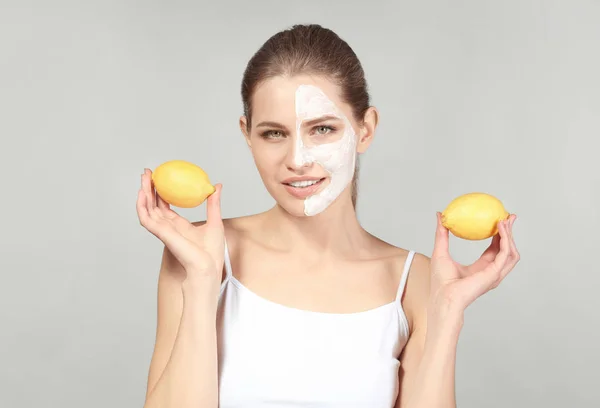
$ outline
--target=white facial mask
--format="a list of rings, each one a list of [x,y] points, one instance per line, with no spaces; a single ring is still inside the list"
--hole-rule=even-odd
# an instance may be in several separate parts
[[[357,139],[351,124],[344,114],[337,107],[319,88],[311,85],[302,85],[297,88],[295,97],[296,119],[296,144],[294,157],[297,167],[311,163],[319,163],[330,175],[330,182],[321,192],[305,199],[304,206],[304,215],[311,216],[321,213],[339,196],[352,180],[354,175],[356,158],[356,147]],[[324,116],[335,116],[344,121],[344,133],[341,139],[331,143],[312,146],[308,146],[303,142],[302,127],[303,122]]]

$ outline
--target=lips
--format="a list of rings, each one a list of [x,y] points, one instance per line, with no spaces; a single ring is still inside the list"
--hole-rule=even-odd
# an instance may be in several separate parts
[[[293,196],[299,199],[303,199],[308,197],[316,193],[322,185],[326,178],[291,178],[285,180],[283,184],[288,193]]]

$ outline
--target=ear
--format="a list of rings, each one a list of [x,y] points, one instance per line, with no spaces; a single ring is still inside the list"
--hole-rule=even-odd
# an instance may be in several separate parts
[[[251,142],[250,135],[248,132],[247,119],[245,116],[241,116],[239,120],[239,125],[243,135],[249,147],[251,148]]]
[[[366,112],[364,118],[363,124],[360,131],[359,138],[357,145],[357,153],[364,153],[370,145],[374,137],[375,133],[379,120],[379,113],[375,107],[369,107]]]

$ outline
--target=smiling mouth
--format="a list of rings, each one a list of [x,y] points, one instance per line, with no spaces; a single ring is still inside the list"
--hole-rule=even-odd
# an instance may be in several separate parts
[[[321,183],[326,179],[322,178],[318,180],[311,180],[297,181],[288,183],[284,183],[285,185],[290,186],[296,188],[301,188],[299,189],[308,188],[314,186]]]
[[[325,182],[326,178],[322,178],[317,180],[303,180],[283,183],[283,185],[289,194],[294,197],[298,199],[305,199],[317,193],[321,188]]]

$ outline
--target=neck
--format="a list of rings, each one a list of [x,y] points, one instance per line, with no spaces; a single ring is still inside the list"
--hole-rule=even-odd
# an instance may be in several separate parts
[[[323,212],[314,216],[299,217],[291,215],[278,205],[269,211],[264,227],[277,241],[289,244],[291,250],[301,247],[304,252],[309,251],[315,253],[356,254],[360,247],[366,233],[359,223],[353,206],[349,199],[335,202]]]

